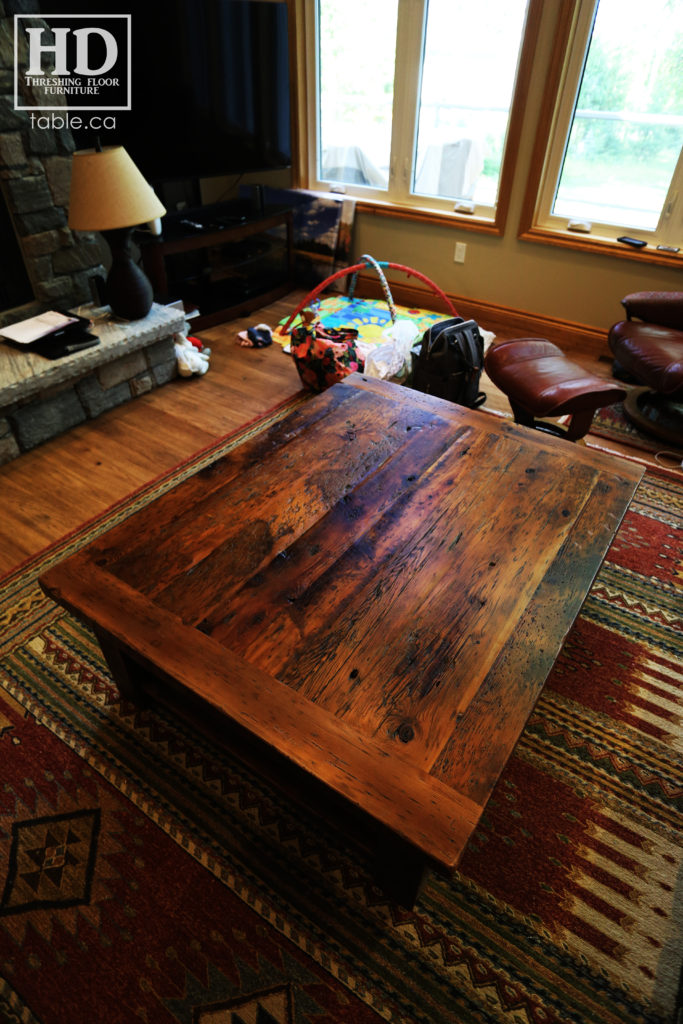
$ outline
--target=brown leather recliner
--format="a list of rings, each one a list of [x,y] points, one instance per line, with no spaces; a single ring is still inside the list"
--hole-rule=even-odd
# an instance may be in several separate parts
[[[622,301],[628,319],[614,324],[608,334],[609,346],[615,358],[614,374],[632,379],[644,386],[630,390],[624,405],[626,413],[633,422],[643,430],[667,441],[683,445],[683,292],[640,292],[627,295]]]

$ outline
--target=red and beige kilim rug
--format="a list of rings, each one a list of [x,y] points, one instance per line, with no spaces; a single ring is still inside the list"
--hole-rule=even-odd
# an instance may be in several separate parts
[[[372,1024],[383,1020],[408,1024],[674,1024],[683,958],[683,740],[681,558],[682,485],[661,475],[646,476],[455,877],[431,878],[413,911],[399,908],[372,884],[367,864],[349,842],[179,717],[153,706],[141,709],[120,700],[92,634],[43,596],[35,577],[49,564],[192,469],[191,464],[152,486],[5,580],[0,599],[0,1021],[48,1024]],[[229,438],[205,459],[234,443]]]

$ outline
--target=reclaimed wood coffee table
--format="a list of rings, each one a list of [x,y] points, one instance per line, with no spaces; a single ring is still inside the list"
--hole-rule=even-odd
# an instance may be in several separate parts
[[[236,729],[257,748],[273,753],[329,796],[375,829],[386,855],[381,880],[396,891],[393,867],[400,863],[401,899],[413,902],[424,867],[454,869],[512,751],[642,476],[640,467],[494,417],[356,374],[299,407],[272,428],[237,447],[41,576],[45,592],[92,626],[123,695],[137,699],[147,687],[177,703],[184,697],[208,709],[215,724]]]

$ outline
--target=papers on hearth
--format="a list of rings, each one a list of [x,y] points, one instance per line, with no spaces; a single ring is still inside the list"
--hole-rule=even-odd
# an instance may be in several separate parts
[[[70,316],[56,311],[48,311],[15,324],[0,328],[0,336],[20,344],[30,344],[79,322],[79,318]]]

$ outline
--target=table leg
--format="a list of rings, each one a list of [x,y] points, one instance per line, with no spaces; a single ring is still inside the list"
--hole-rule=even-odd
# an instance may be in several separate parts
[[[145,672],[116,640],[109,634],[96,628],[95,633],[112,676],[122,697],[140,704],[145,703],[145,693],[142,682],[145,676]]]
[[[373,874],[379,887],[393,900],[408,909],[412,909],[421,892],[429,873],[429,868],[424,856],[411,845],[394,836],[379,842],[375,849],[373,861]]]

